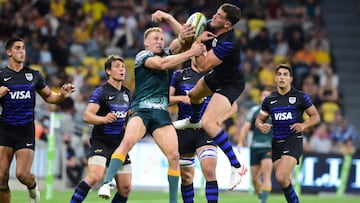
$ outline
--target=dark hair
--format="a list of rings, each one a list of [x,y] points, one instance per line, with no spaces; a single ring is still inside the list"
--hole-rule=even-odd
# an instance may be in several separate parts
[[[104,66],[105,72],[105,74],[107,69],[111,69],[111,63],[114,61],[118,60],[122,62],[124,62],[124,59],[121,57],[117,55],[110,55],[106,60]]]
[[[24,39],[23,39],[19,37],[12,37],[14,38],[10,38],[7,42],[6,40],[5,46],[6,50],[10,50],[14,44],[16,42],[20,41],[24,42]]]
[[[240,20],[241,14],[240,8],[232,4],[228,3],[225,3],[220,6],[220,7],[227,15],[226,14],[226,19],[230,21],[232,25],[234,25]]]
[[[289,71],[291,78],[293,75],[293,74],[291,66],[286,64],[280,64],[276,66],[276,73],[277,73],[279,69],[284,68],[282,69],[287,69]]]

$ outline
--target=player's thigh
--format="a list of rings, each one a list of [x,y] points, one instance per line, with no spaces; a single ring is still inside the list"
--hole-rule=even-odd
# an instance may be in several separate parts
[[[282,174],[286,176],[290,176],[297,163],[297,162],[296,158],[286,155],[284,155],[274,163],[274,169],[276,173]]]
[[[203,77],[199,79],[195,86],[189,93],[190,98],[193,100],[200,100],[207,96],[209,96],[213,93],[212,92],[206,84]]]
[[[273,166],[272,159],[270,158],[265,158],[261,160],[260,168],[261,172],[261,175],[262,173],[264,178],[267,177],[271,177],[272,170]]]
[[[120,144],[121,148],[120,150],[119,148],[114,151],[117,153],[128,153],[136,143],[138,141],[144,136],[146,132],[146,128],[140,116],[133,116],[128,122],[125,131],[124,137]]]
[[[175,128],[171,125],[166,125],[159,128],[158,128],[154,131],[153,132],[153,137],[155,141],[160,148],[167,157],[170,156],[178,156],[178,141],[176,132]]]
[[[10,147],[4,146],[0,146],[0,176],[2,176],[6,174],[8,175],[11,162],[13,158],[14,152],[12,148]]]
[[[202,123],[205,124],[208,122],[212,123],[216,123],[231,107],[231,105],[227,98],[221,94],[215,93],[211,98],[205,111],[202,118]]]
[[[16,174],[27,173],[29,173],[33,162],[34,154],[34,150],[27,148],[23,148],[21,149],[20,149],[15,152],[16,162]]]

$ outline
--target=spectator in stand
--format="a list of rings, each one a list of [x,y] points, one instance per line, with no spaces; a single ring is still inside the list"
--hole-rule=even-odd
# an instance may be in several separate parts
[[[319,79],[320,77],[319,86],[319,99],[322,101],[329,101],[338,102],[339,100],[338,86],[339,82],[339,78],[337,74],[335,74],[333,68],[329,65],[324,63],[319,71]]]
[[[331,138],[335,147],[336,152],[343,154],[353,154],[355,153],[357,149],[356,148],[358,144],[359,140],[359,134],[357,130],[343,115],[341,111],[339,111],[335,113],[335,119],[331,126]]]
[[[316,128],[313,134],[310,138],[309,144],[311,148],[311,151],[318,153],[328,153],[332,151],[332,142],[330,138],[330,135],[329,128],[328,124],[323,122]]]

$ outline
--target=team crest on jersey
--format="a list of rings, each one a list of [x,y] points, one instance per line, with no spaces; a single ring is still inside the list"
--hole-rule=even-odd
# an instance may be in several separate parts
[[[33,79],[33,74],[31,73],[25,73],[25,77],[28,81],[32,81]]]
[[[212,47],[216,47],[217,43],[217,41],[218,41],[215,37],[212,42]]]
[[[127,94],[124,94],[123,97],[125,101],[125,102],[129,102],[129,98]]]
[[[294,104],[296,101],[296,97],[289,97],[289,102],[290,104]]]

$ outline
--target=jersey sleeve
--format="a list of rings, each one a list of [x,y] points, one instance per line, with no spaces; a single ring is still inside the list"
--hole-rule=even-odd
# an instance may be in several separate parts
[[[36,82],[35,87],[37,90],[40,90],[46,87],[46,83],[44,78],[39,71],[34,71],[34,75],[35,73],[38,79]]]
[[[135,60],[135,68],[140,67],[142,66],[149,57],[152,57],[156,55],[152,52],[145,50],[143,50],[141,51],[136,55]]]
[[[269,113],[270,112],[269,103],[269,97],[266,97],[263,101],[261,105],[261,110]]]
[[[171,81],[170,82],[170,86],[175,88],[177,83],[178,83],[179,79],[181,76],[181,70],[176,70],[178,71],[174,71],[172,75]]]
[[[217,46],[213,48],[214,53],[219,59],[224,60],[227,56],[232,54],[234,49],[234,47],[233,43],[228,41],[223,41],[225,42],[220,42]]]
[[[303,105],[304,109],[307,109],[313,105],[313,104],[310,97],[305,93],[303,93]]]
[[[103,94],[103,88],[101,87],[99,87],[95,89],[90,97],[89,102],[89,103],[93,103],[100,104],[101,99]]]

